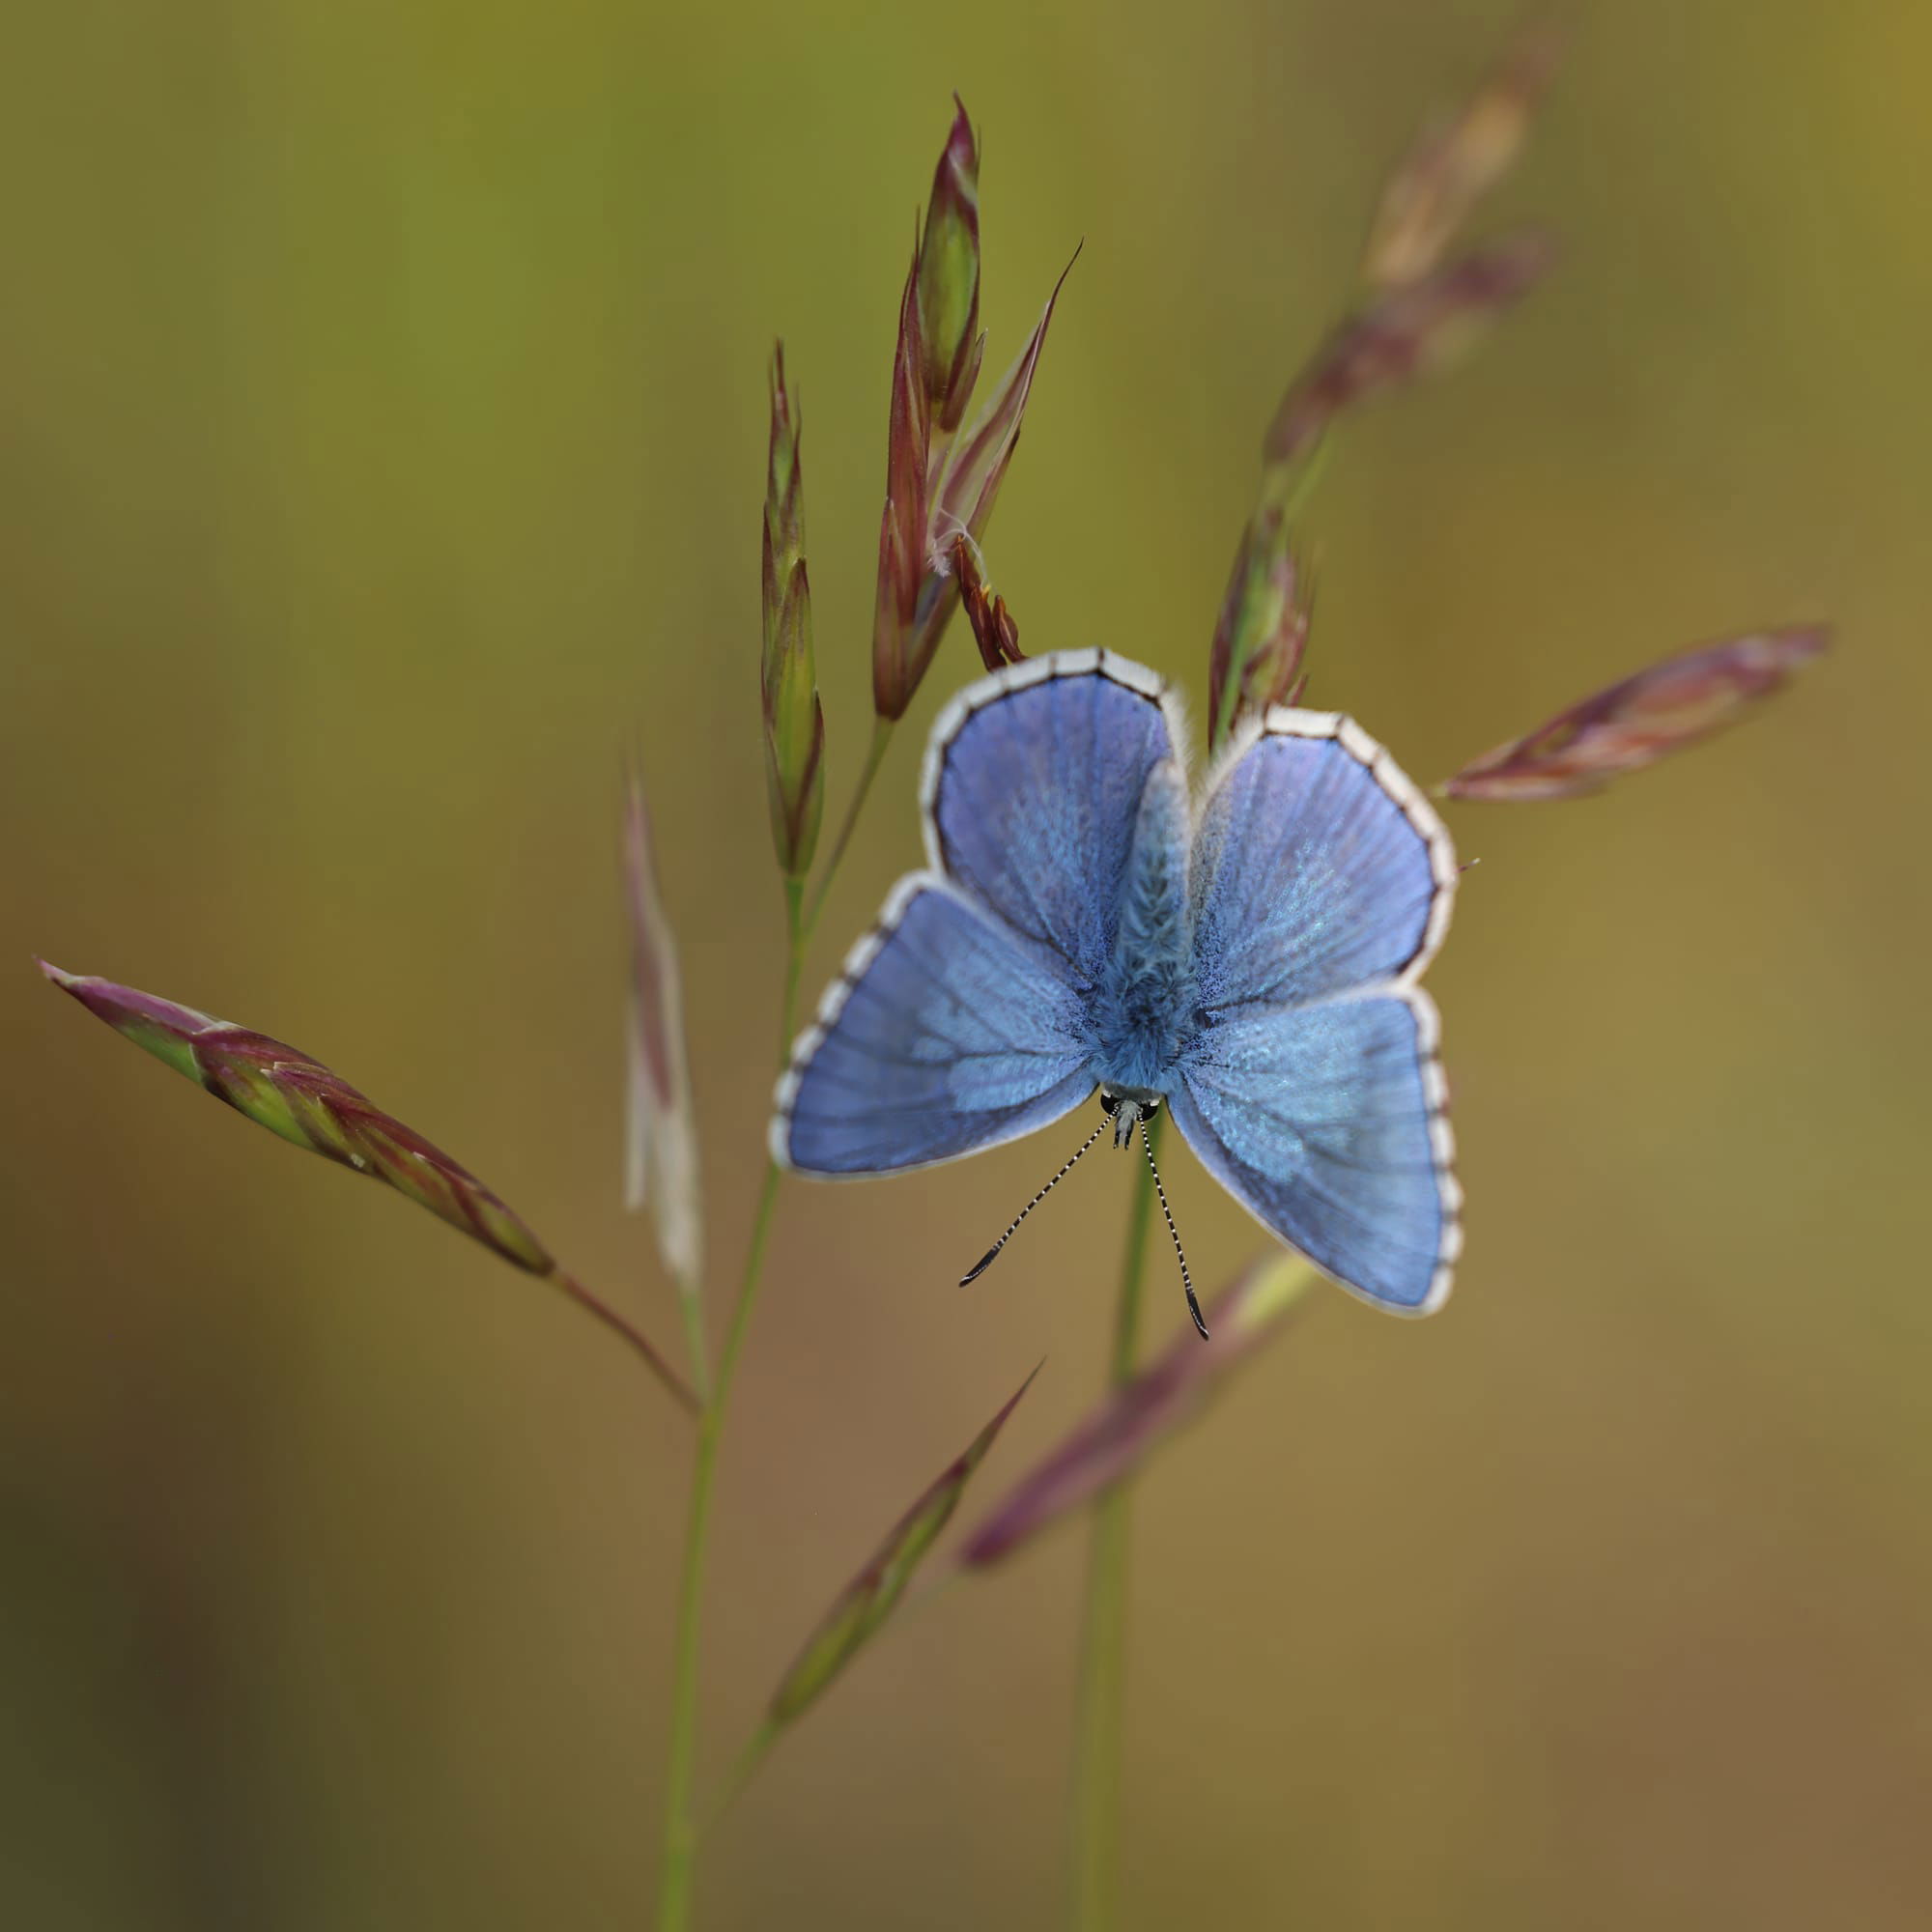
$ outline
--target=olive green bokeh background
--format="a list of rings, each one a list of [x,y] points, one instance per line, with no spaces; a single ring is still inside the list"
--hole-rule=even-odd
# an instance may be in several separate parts
[[[153,988],[300,1043],[476,1167],[577,1269],[672,1341],[678,1324],[645,1229],[620,1212],[619,754],[642,753],[687,973],[716,1273],[735,1269],[760,1154],[781,956],[754,717],[764,355],[781,330],[804,407],[808,522],[837,809],[860,756],[894,301],[955,85],[984,129],[985,312],[1002,367],[1083,236],[988,554],[1031,648],[1105,641],[1199,689],[1265,412],[1343,290],[1378,179],[1424,111],[1477,71],[1509,13],[1490,4],[770,9],[71,0],[14,14],[0,93],[0,786],[6,1384],[0,1426],[0,1892],[35,1932],[639,1925],[653,1878],[684,1435],[668,1405],[591,1323],[441,1227],[215,1109],[40,983],[29,952]],[[1932,1306],[1924,1293],[1928,314],[1922,10],[1646,1],[1588,14],[1530,156],[1491,216],[1548,218],[1565,260],[1519,319],[1450,379],[1362,416],[1321,494],[1315,697],[1351,708],[1425,780],[1662,650],[1759,621],[1833,616],[1840,648],[1748,729],[1593,803],[1456,812],[1473,873],[1434,984],[1444,1009],[1470,1206],[1467,1267],[1445,1316],[1408,1326],[1331,1294],[1145,1483],[1136,1537],[1125,1871],[1132,1927],[1919,1927],[1930,1917]],[[982,1478],[984,1501],[1080,1409],[1099,1379],[1126,1172],[1096,1157],[972,1293],[949,1284],[1065,1151],[1053,1135],[916,1181],[787,1193],[724,1468],[705,1682],[707,1776],[719,1772],[809,1625],[883,1527],[1044,1352],[1048,1366]],[[706,1926],[1043,1927],[1056,1923],[1079,1540],[1063,1536],[895,1630],[799,1730],[706,1852]],[[961,633],[935,666],[832,902],[814,981],[918,849],[912,783],[925,720],[975,663]],[[1204,1283],[1252,1251],[1252,1226],[1178,1152],[1170,1188]]]

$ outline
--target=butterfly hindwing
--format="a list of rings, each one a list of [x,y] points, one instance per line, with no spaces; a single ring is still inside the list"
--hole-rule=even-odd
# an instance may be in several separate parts
[[[826,1177],[886,1174],[949,1160],[1030,1132],[1067,1112],[1093,1092],[1073,994],[1055,965],[1016,940],[943,879],[918,873],[901,882],[888,900],[876,928],[853,952],[793,1052],[791,1067],[780,1084],[772,1134],[773,1154],[784,1165]]]
[[[1169,1100],[1178,1126],[1206,1168],[1276,1236],[1298,1249],[1330,1276],[1381,1305],[1401,1312],[1425,1313],[1445,1297],[1460,1240],[1460,1194],[1449,1166],[1451,1151],[1435,1057],[1435,1010],[1424,993],[1411,989],[1279,1009],[1257,1009],[1215,1029],[1188,1063]]]
[[[1231,751],[1204,806],[1193,860],[1198,1027],[1169,1098],[1179,1127],[1205,1165],[1265,1225],[1339,1281],[1386,1308],[1423,1313],[1446,1296],[1460,1240],[1459,1203],[1433,1004],[1414,985],[1445,931],[1458,876],[1452,846],[1433,809],[1376,743],[1345,717],[1275,708]]]

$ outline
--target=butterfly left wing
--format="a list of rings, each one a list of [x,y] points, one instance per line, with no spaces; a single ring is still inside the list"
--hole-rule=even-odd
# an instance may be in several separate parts
[[[770,1150],[781,1164],[825,1178],[874,1176],[938,1164],[1018,1137],[1060,1118],[1094,1090],[1075,995],[1057,959],[1017,938],[941,877],[915,873],[895,888],[874,929],[854,949],[821,1003],[815,1023],[801,1036],[777,1091]]]
[[[1064,1114],[1094,1091],[1093,1034],[1086,1004],[1112,952],[1140,805],[1151,771],[1176,757],[1172,702],[1154,674],[1109,652],[1083,649],[1026,660],[965,688],[939,715],[928,749],[920,791],[931,870],[902,882],[828,993],[780,1086],[771,1145],[781,1161],[819,1176],[877,1174],[934,1164],[1022,1135]]]
[[[1445,932],[1458,873],[1447,833],[1422,794],[1350,719],[1278,707],[1232,748],[1204,806],[1194,861],[1196,960],[1202,1030],[1184,1056],[1169,1102],[1178,1126],[1203,1162],[1265,1226],[1348,1288],[1396,1312],[1427,1313],[1445,1299],[1462,1239],[1435,1006],[1415,982]]]
[[[1057,652],[1006,668],[959,692],[935,722],[921,784],[929,863],[1006,926],[1059,962],[1076,985],[1091,988],[1103,977],[1112,955],[1143,794],[1154,768],[1178,760],[1177,702],[1151,671],[1105,650]]]

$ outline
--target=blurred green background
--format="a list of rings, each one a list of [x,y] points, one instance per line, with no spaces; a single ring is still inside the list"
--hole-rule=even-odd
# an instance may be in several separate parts
[[[914,9],[73,0],[14,14],[0,93],[0,789],[7,1396],[0,1406],[0,1874],[9,1923],[43,1931],[639,1925],[653,1879],[684,1432],[625,1355],[560,1301],[403,1204],[299,1158],[120,1043],[39,981],[29,952],[208,1007],[325,1057],[497,1184],[574,1266],[670,1341],[677,1321],[645,1228],[620,1211],[619,753],[642,752],[688,980],[715,1273],[735,1271],[761,1151],[781,956],[754,717],[765,355],[782,331],[804,407],[808,521],[837,810],[862,752],[893,313],[954,86],[984,131],[985,313],[1001,368],[1082,236],[988,555],[1031,648],[1105,641],[1201,690],[1206,649],[1268,409],[1345,290],[1378,181],[1427,108],[1467,86],[1513,15],[1476,0]],[[1426,780],[1663,650],[1757,622],[1832,615],[1841,646],[1757,723],[1596,802],[1456,813],[1475,872],[1433,984],[1444,1009],[1470,1207],[1467,1265],[1445,1316],[1408,1326],[1330,1293],[1145,1484],[1137,1525],[1125,1858],[1133,1927],[1913,1927],[1932,1920],[1932,1528],[1925,1077],[1928,314],[1924,10],[1636,1],[1588,14],[1527,158],[1489,218],[1547,217],[1565,260],[1518,319],[1453,377],[1362,415],[1321,495],[1315,698],[1350,707]],[[706,1676],[706,1774],[719,1773],[830,1591],[1042,1352],[1048,1366],[982,1480],[987,1502],[1098,1385],[1127,1175],[1090,1164],[970,1295],[949,1286],[1065,1151],[1043,1140],[898,1185],[787,1193],[724,1465]],[[707,1927],[1044,1927],[1056,1923],[1080,1539],[1064,1535],[894,1632],[788,1742],[706,1855]],[[924,721],[977,663],[959,632],[922,693],[820,934],[816,981],[918,849],[912,788]],[[1252,1225],[1181,1155],[1169,1184],[1205,1283],[1252,1252]]]

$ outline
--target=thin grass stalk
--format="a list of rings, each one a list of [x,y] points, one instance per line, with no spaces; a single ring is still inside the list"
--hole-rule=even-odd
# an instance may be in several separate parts
[[[803,936],[808,940],[815,929],[835,877],[891,742],[895,721],[879,716],[875,721],[864,767],[803,923]],[[792,1037],[788,1032],[782,1043],[782,1054],[788,1055]]]
[[[659,1932],[689,1932],[699,1831],[695,1804],[700,1630],[713,1489],[730,1393],[759,1290],[781,1175],[778,1163],[767,1155],[748,1250],[715,1378],[705,1390],[695,1447],[674,1637],[672,1702],[668,1740],[663,1857],[657,1920]],[[797,1031],[799,996],[806,946],[891,739],[891,721],[878,720],[862,776],[808,913],[802,877],[785,879],[787,947],[779,1028],[779,1065],[784,1065]],[[741,1788],[769,1740],[760,1735],[736,1769],[727,1788]]]
[[[672,1699],[668,1747],[663,1856],[657,1919],[659,1932],[686,1932],[690,1924],[698,1834],[695,1806],[700,1630],[713,1492],[724,1425],[736,1371],[759,1290],[781,1179],[778,1163],[768,1155],[752,1225],[751,1238],[715,1379],[706,1390],[695,1446],[674,1636]],[[787,952],[781,1013],[781,1065],[794,1034],[806,938],[802,916],[802,882],[786,882]],[[826,878],[838,862],[836,852]]]
[[[699,1413],[710,1395],[710,1370],[702,1309],[696,1297],[680,1297],[685,1338],[692,1379],[696,1391]]]
[[[1126,1588],[1131,1521],[1131,1488],[1122,1483],[1094,1501],[1083,1612],[1071,1797],[1070,1922],[1077,1932],[1106,1932],[1116,1919],[1122,1718],[1126,1651]],[[1117,1389],[1132,1379],[1135,1372],[1142,1298],[1155,1202],[1151,1164],[1137,1164],[1116,1306],[1109,1382]],[[1150,1122],[1150,1134],[1157,1139],[1163,1115]]]
[[[780,1180],[779,1166],[768,1157],[743,1274],[712,1392],[700,1418],[695,1452],[682,1563],[674,1650],[672,1708],[669,1731],[663,1865],[658,1911],[659,1932],[688,1932],[697,1841],[694,1808],[700,1623],[712,1501],[719,1449],[734,1374],[760,1284]]]
[[[552,1278],[557,1289],[621,1338],[663,1383],[665,1379],[664,1358],[636,1326],[569,1273],[560,1270]],[[687,1412],[696,1413],[701,1405],[701,1358],[694,1358],[695,1378],[700,1383],[696,1393],[676,1379],[664,1383]]]
[[[796,1033],[798,998],[806,945],[810,936],[810,928],[805,920],[805,881],[803,877],[788,877],[784,883],[787,928],[787,954],[784,984],[781,999],[778,1046],[779,1065],[782,1066],[788,1063]]]
[[[700,1418],[695,1452],[682,1563],[674,1651],[672,1705],[668,1746],[664,1853],[658,1918],[659,1932],[686,1932],[690,1919],[696,1837],[694,1810],[700,1621],[713,1490],[724,1417],[736,1367],[759,1287],[780,1181],[778,1165],[768,1157],[745,1265],[713,1388]]]

